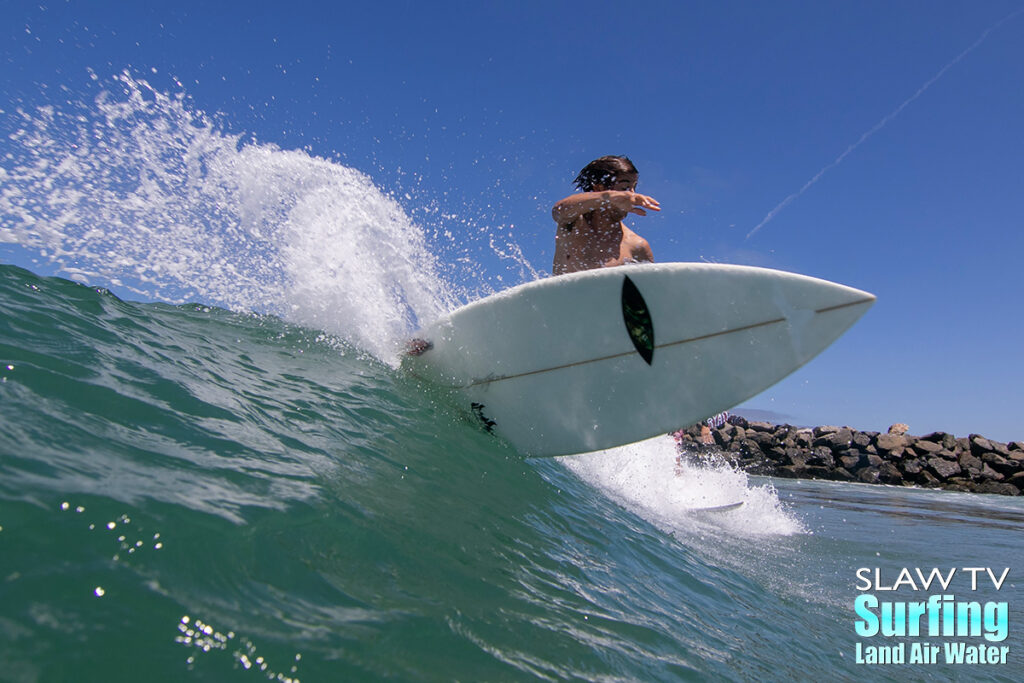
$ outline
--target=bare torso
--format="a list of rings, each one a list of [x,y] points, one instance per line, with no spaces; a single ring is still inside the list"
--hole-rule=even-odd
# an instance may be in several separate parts
[[[627,263],[653,260],[647,241],[625,226],[621,220],[611,221],[596,211],[578,218],[571,224],[558,226],[555,241],[555,250],[552,272],[556,275],[596,268],[621,265]]]
[[[648,242],[624,225],[623,220],[630,214],[645,216],[647,209],[659,212],[660,206],[655,198],[635,193],[637,177],[634,172],[613,180],[608,188],[596,183],[592,190],[572,195],[557,202],[552,209],[552,216],[557,226],[552,272],[556,275],[603,267],[610,267],[632,262],[653,261],[653,255]]]

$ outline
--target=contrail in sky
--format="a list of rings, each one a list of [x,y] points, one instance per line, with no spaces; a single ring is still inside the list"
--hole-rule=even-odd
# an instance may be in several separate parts
[[[750,238],[794,200],[798,198],[822,178],[825,173],[838,165],[858,147],[902,112],[906,107],[917,99],[949,70],[982,44],[992,32],[1008,21],[1024,11],[1023,7],[1014,11],[985,30],[977,40],[943,67],[911,96],[866,132],[833,161],[824,167],[797,191],[787,197],[764,217],[761,222],[747,234],[746,239]]]

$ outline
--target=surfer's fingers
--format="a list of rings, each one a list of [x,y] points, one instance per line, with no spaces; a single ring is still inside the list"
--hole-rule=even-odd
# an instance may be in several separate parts
[[[634,199],[634,204],[640,206],[657,211],[660,211],[660,204],[658,201],[651,197],[643,195],[636,195]]]
[[[646,215],[646,211],[642,208],[635,206],[630,209],[630,212],[639,215],[644,216]]]

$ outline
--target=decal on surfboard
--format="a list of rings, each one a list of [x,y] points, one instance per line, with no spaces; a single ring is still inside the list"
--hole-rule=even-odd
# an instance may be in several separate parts
[[[483,411],[485,407],[485,405],[478,402],[473,402],[471,406],[473,413],[481,422],[485,430],[489,433],[493,433],[493,428],[496,424],[496,422],[485,415]]]
[[[636,350],[649,366],[652,362],[655,345],[653,324],[648,307],[639,290],[629,277],[625,275],[621,292],[621,303],[623,318],[627,332]]]

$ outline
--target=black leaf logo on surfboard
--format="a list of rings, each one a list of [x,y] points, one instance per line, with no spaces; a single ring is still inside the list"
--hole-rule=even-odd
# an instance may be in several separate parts
[[[622,287],[621,302],[624,324],[635,349],[649,366],[652,362],[655,342],[653,324],[649,309],[639,290],[629,277],[625,276]]]

